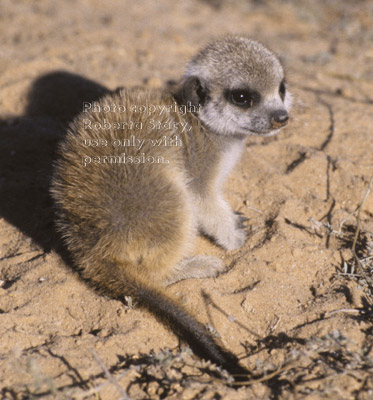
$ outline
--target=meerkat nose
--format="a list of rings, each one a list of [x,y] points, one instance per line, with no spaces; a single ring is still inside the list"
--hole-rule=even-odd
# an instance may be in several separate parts
[[[274,111],[271,117],[271,125],[275,128],[277,128],[285,126],[287,124],[289,117],[287,111],[283,110],[277,110],[275,111]]]

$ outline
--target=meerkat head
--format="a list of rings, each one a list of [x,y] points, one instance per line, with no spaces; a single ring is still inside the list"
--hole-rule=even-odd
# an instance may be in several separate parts
[[[222,135],[247,135],[252,134],[271,136],[287,124],[289,118],[288,113],[291,103],[291,96],[287,93],[283,67],[277,57],[262,45],[245,37],[230,36],[211,44],[204,49],[189,63],[184,79],[182,88],[184,101],[194,105],[200,105],[199,117],[203,123],[213,131]]]

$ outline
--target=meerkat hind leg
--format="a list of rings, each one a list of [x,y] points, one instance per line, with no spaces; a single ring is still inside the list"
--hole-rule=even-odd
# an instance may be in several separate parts
[[[218,275],[226,270],[226,266],[223,261],[218,258],[213,256],[201,255],[191,257],[187,257],[181,260],[174,268],[171,276],[169,276],[165,284],[170,285],[177,282],[181,280],[193,278],[205,278],[214,277]]]

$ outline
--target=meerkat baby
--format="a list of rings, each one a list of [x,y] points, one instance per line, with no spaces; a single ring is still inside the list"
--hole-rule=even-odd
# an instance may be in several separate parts
[[[124,89],[103,99],[90,111],[84,112],[75,119],[59,148],[51,190],[56,206],[58,228],[75,263],[80,269],[83,277],[105,294],[121,300],[126,296],[132,296],[143,306],[165,321],[201,356],[227,367],[233,358],[209,335],[204,326],[164,293],[165,286],[183,279],[213,277],[225,270],[224,263],[218,258],[205,255],[192,255],[193,243],[201,230],[225,250],[236,250],[244,244],[246,237],[241,217],[232,211],[222,194],[222,187],[225,179],[237,161],[244,147],[244,139],[249,135],[272,135],[287,124],[290,99],[285,87],[284,71],[276,56],[260,44],[245,37],[229,36],[206,46],[188,65],[185,75],[172,93],[168,90]],[[106,112],[115,106],[117,112]]]

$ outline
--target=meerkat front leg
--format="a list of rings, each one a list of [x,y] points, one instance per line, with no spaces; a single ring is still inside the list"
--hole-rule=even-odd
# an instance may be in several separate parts
[[[200,202],[199,213],[199,221],[200,227],[204,233],[216,240],[217,244],[227,250],[234,250],[242,247],[246,240],[247,236],[242,223],[245,219],[239,215],[235,214],[230,207],[220,194],[216,194],[207,197]]]
[[[210,182],[208,191],[198,196],[197,205],[199,226],[205,234],[212,237],[220,246],[227,250],[234,250],[243,246],[247,237],[242,222],[246,219],[238,214],[233,212],[230,206],[223,197],[222,192],[222,188],[225,180],[239,159],[243,149],[243,144],[241,140],[231,138],[226,140],[224,144],[224,152],[218,153],[216,158],[217,165],[216,172]]]

